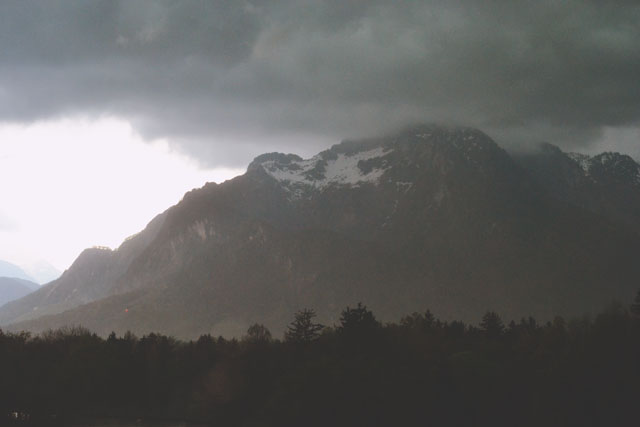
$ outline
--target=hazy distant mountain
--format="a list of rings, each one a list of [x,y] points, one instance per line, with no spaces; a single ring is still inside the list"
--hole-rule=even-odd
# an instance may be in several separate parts
[[[40,260],[33,263],[23,266],[23,269],[40,284],[45,284],[50,282],[56,279],[61,276],[61,271],[46,261]]]
[[[635,208],[640,201],[640,189],[631,184],[633,169],[627,158],[618,163],[614,154],[584,159],[557,151],[515,160],[479,130],[421,125],[387,137],[343,142],[309,159],[272,152],[255,158],[244,175],[219,185],[210,184],[186,194],[183,200],[151,223],[144,232],[114,251],[86,250],[62,277],[33,294],[0,308],[0,323],[35,330],[78,322],[101,333],[132,331],[142,333],[154,330],[190,338],[203,333],[240,335],[251,322],[261,322],[279,334],[299,307],[313,307],[327,324],[335,322],[344,306],[363,301],[383,320],[396,320],[400,315],[429,308],[441,317],[475,321],[488,309],[494,309],[511,319],[531,314],[547,319],[556,314],[570,315],[598,309],[613,299],[630,301],[638,288],[640,238]],[[598,184],[581,184],[592,179]]]
[[[34,281],[34,279],[26,273],[23,269],[16,265],[6,261],[0,260],[0,277],[10,277],[19,278],[25,280]]]
[[[0,277],[0,307],[8,302],[15,300],[28,294],[39,288],[38,284],[30,281],[11,277]]]

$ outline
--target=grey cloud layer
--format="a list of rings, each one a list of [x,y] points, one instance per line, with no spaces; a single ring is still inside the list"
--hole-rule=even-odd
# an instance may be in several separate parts
[[[506,141],[547,140],[567,146],[600,142],[613,128],[636,129],[640,122],[640,9],[633,1],[604,2],[584,0],[520,2],[496,0],[481,2],[443,1],[290,0],[276,1],[112,1],[62,0],[36,1],[12,0],[0,3],[0,120],[25,121],[75,114],[110,114],[127,117],[148,137],[168,136],[208,164],[242,165],[252,155],[275,146],[300,151],[296,143],[319,144],[345,137],[375,134],[412,121],[444,121],[477,126]],[[623,148],[633,152],[627,137]],[[606,147],[617,148],[608,138]]]

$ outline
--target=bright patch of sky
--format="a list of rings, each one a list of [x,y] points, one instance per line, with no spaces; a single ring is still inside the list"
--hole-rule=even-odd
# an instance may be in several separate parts
[[[168,140],[144,141],[126,121],[112,118],[95,119],[69,119],[24,125],[0,124],[0,259],[19,264],[28,264],[40,259],[46,260],[61,270],[67,269],[84,248],[95,246],[118,247],[125,238],[142,230],[152,218],[180,200],[185,192],[211,181],[220,182],[240,174],[245,170],[224,168],[202,169],[191,159],[171,149]]]

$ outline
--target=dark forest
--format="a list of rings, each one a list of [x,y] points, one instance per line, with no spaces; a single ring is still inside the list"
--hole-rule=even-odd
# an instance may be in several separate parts
[[[541,426],[631,425],[637,418],[640,390],[640,295],[630,307],[614,304],[596,316],[566,320],[560,317],[540,325],[533,317],[506,324],[495,312],[487,312],[476,326],[438,320],[428,311],[403,317],[398,323],[381,325],[364,305],[344,309],[339,324],[328,328],[315,323],[313,309],[296,312],[283,340],[273,339],[268,329],[256,323],[241,340],[206,335],[187,343],[154,333],[138,338],[129,333],[104,339],[81,327],[60,329],[37,335],[0,333],[0,405],[8,423],[19,425],[68,425],[102,417],[127,420],[184,420],[207,425],[236,426],[449,425]]]

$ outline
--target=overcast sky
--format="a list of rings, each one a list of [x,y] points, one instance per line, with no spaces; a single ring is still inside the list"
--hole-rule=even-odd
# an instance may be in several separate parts
[[[7,0],[0,2],[0,118],[4,131],[0,145],[7,145],[34,126],[51,126],[43,141],[50,145],[46,159],[34,164],[96,164],[141,150],[152,150],[184,166],[195,179],[181,182],[181,193],[196,185],[201,172],[214,181],[240,172],[253,157],[265,151],[288,151],[307,156],[343,138],[376,135],[411,122],[440,122],[476,126],[504,145],[520,147],[545,140],[574,151],[618,150],[640,159],[640,7],[638,1],[554,0],[521,1],[505,0],[466,1],[354,0],[168,1],[104,0]],[[121,139],[102,142],[110,156],[92,157],[93,142],[76,135],[76,126],[90,133],[109,126]],[[27,225],[2,199],[0,231]],[[127,198],[117,199],[136,178],[132,175],[103,191],[113,193],[112,203],[134,203]],[[16,178],[0,185],[26,189],[22,193],[37,201],[42,195]],[[59,196],[72,199],[76,186],[60,184]],[[162,170],[162,162],[148,161],[149,175]],[[6,168],[8,156],[0,152],[0,168]],[[7,243],[0,241],[0,257],[9,251]],[[24,170],[13,156],[11,170]],[[36,152],[21,159],[28,162],[40,155]],[[31,169],[34,176],[43,177],[42,169]],[[46,169],[49,177],[57,175],[54,169]],[[36,208],[26,203],[23,210]]]
[[[126,122],[114,119],[82,120],[77,118],[28,126],[0,125],[0,258],[27,268],[36,261],[45,260],[61,270],[66,269],[84,248],[95,246],[117,247],[123,239],[143,229],[154,216],[179,201],[187,190],[201,186],[208,181],[220,181],[243,172],[243,170],[220,168],[215,169],[199,168],[193,160],[171,151],[164,140],[144,141]]]

